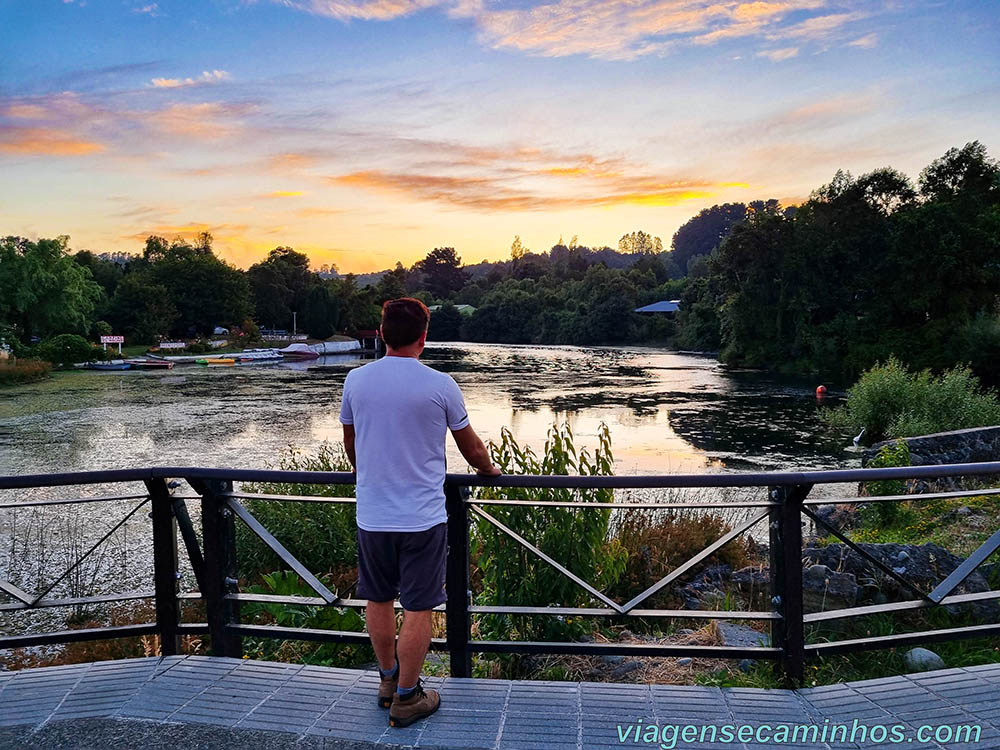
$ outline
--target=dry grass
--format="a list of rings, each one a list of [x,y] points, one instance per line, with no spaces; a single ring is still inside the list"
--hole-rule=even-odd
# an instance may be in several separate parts
[[[597,656],[575,655],[548,655],[532,662],[534,673],[547,676],[562,674],[564,679],[571,681],[614,682],[636,684],[667,684],[688,685],[693,683],[697,674],[715,672],[733,667],[731,660],[706,658],[696,658],[689,664],[682,666],[678,664],[678,657],[642,657],[628,658],[629,662],[639,662],[639,667],[620,676],[612,674],[617,665],[610,665]],[[630,637],[612,639],[597,632],[593,637],[593,643],[611,643],[618,644],[712,646],[723,645],[716,623],[712,621],[701,628],[689,633],[680,633],[655,639]],[[508,677],[500,663],[493,663],[487,677]]]
[[[42,650],[31,648],[10,649],[4,657],[4,665],[12,671],[23,669],[153,656],[160,655],[160,639],[158,635],[144,636],[90,641],[66,644],[54,650]],[[93,619],[74,621],[68,629],[80,629],[141,624],[155,621],[155,610],[151,604],[124,603],[112,605],[108,619],[104,620]],[[181,636],[181,654],[199,654],[205,652],[202,636]]]
[[[730,524],[722,516],[705,512],[655,511],[631,511],[621,519],[615,530],[615,536],[628,553],[625,573],[613,588],[613,595],[625,598],[648,588],[731,530]],[[705,565],[728,564],[734,571],[750,563],[752,540],[746,535],[727,544],[706,560]],[[651,597],[646,606],[671,608],[680,604],[679,598],[673,592],[675,586]]]
[[[52,368],[51,364],[40,360],[23,359],[19,360],[0,360],[0,385],[10,385],[29,382],[40,379],[47,376]]]

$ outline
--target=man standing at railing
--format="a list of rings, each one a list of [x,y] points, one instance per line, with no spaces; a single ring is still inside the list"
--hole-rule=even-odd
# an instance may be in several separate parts
[[[447,552],[447,516],[443,489],[446,471],[445,441],[449,428],[461,453],[480,475],[497,476],[501,472],[492,463],[488,451],[470,425],[461,391],[449,375],[433,370],[417,361],[425,346],[429,317],[428,308],[417,299],[403,298],[384,303],[380,334],[387,348],[386,357],[351,371],[346,378],[340,415],[346,452],[357,473],[357,514],[359,570],[358,598],[367,599],[366,622],[381,674],[377,704],[389,708],[389,725],[404,727],[433,713],[440,706],[439,692],[422,687],[419,677],[431,639],[432,609],[447,600],[444,588]],[[398,596],[405,613],[397,644],[394,599]]]

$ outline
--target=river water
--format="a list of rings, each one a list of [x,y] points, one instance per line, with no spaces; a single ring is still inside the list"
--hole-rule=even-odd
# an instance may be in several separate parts
[[[484,439],[499,439],[501,427],[508,427],[520,443],[541,451],[549,427],[567,421],[579,447],[595,448],[601,423],[609,425],[617,474],[656,474],[856,467],[858,458],[824,431],[819,416],[814,383],[784,380],[756,372],[728,371],[712,358],[640,348],[589,348],[462,344],[436,345],[426,351],[423,361],[454,376],[463,390],[473,426]],[[273,468],[290,446],[308,453],[342,438],[338,415],[344,378],[349,370],[370,361],[354,354],[312,362],[228,367],[176,366],[172,371],[62,372],[43,382],[0,390],[0,475],[48,473],[161,465],[248,468]],[[149,590],[151,577],[151,535],[146,509],[141,508],[115,531],[115,524],[137,508],[138,500],[0,509],[0,577],[36,595],[55,583],[49,599]],[[59,626],[67,609],[4,612],[11,600],[0,592],[0,633],[37,632]],[[0,503],[144,492],[141,483],[126,486],[0,491]],[[68,576],[57,578],[109,530],[112,536]],[[449,468],[456,473],[468,469],[449,439]],[[182,555],[183,588],[194,588],[190,570]]]
[[[843,467],[858,461],[823,430],[812,382],[782,380],[756,372],[728,371],[712,358],[641,348],[594,348],[461,344],[438,344],[424,352],[424,362],[454,376],[464,392],[473,426],[484,439],[498,439],[501,427],[509,427],[519,442],[540,449],[550,425],[568,421],[580,445],[593,446],[601,422],[610,426],[617,473],[686,473]],[[273,467],[288,445],[310,452],[324,441],[340,441],[339,407],[345,373],[367,360],[344,355],[322,359],[323,371],[309,370],[313,363],[221,367],[179,366],[170,371],[64,372],[37,384],[0,390],[0,474],[44,473],[157,465],[188,465],[247,468]],[[467,468],[449,441],[449,470],[462,472]]]

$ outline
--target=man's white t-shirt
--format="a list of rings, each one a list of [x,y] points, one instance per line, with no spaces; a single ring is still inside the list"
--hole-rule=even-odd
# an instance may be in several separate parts
[[[412,357],[387,356],[350,371],[345,381],[340,416],[341,423],[354,425],[357,478],[357,526],[365,531],[423,531],[447,520],[443,487],[446,471],[445,443],[448,429],[458,430],[468,426],[469,421],[461,391],[452,377],[424,365]]]

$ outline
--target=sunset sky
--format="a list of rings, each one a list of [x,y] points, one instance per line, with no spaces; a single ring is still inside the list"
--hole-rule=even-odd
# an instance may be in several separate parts
[[[454,246],[467,263],[507,257],[514,234],[535,251],[577,234],[582,245],[616,245],[621,235],[639,228],[669,241],[676,228],[704,206],[771,197],[799,201],[843,167],[856,175],[889,164],[912,176],[950,147],[978,139],[1000,157],[1000,3],[995,0],[780,0],[742,3],[725,0],[222,0],[0,0],[0,235],[70,236],[73,249],[138,252],[149,233],[173,237],[211,230],[220,255],[245,268],[277,245],[290,245],[345,271],[365,272],[415,262],[435,246]]]

